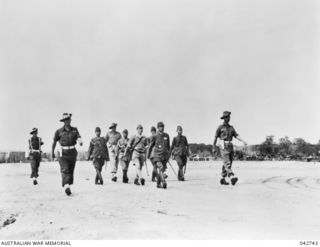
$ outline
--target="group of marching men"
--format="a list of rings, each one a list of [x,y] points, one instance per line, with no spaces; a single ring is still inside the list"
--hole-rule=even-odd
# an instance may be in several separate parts
[[[103,185],[103,179],[101,174],[105,161],[110,162],[112,178],[112,182],[117,182],[117,173],[119,163],[122,169],[122,183],[129,183],[128,173],[129,163],[132,162],[135,167],[136,172],[136,176],[134,180],[134,185],[145,185],[145,179],[142,173],[142,169],[145,165],[148,173],[146,160],[149,159],[152,164],[152,181],[156,182],[157,188],[167,188],[166,176],[167,162],[172,167],[169,161],[170,157],[176,160],[179,170],[177,175],[178,181],[185,181],[184,175],[186,170],[187,160],[190,153],[187,138],[182,134],[183,130],[181,126],[177,126],[177,136],[173,138],[172,144],[170,146],[170,138],[168,134],[164,132],[164,124],[160,121],[156,128],[152,126],[150,138],[143,135],[143,126],[139,124],[137,127],[137,133],[128,139],[128,130],[123,130],[122,135],[117,131],[117,124],[113,123],[109,128],[110,130],[105,137],[101,137],[101,130],[98,126],[95,130],[95,137],[91,139],[88,152],[88,160],[93,160],[93,165],[96,171],[95,184]],[[75,127],[71,126],[71,120],[72,114],[65,112],[60,120],[64,125],[55,132],[52,147],[52,159],[55,160],[55,148],[58,141],[62,150],[59,160],[62,183],[65,192],[68,196],[72,195],[70,186],[74,183],[74,171],[77,158],[76,144],[83,145],[79,130]],[[234,174],[231,168],[233,159],[233,146],[232,141],[233,137],[246,144],[239,136],[232,126],[229,124],[231,112],[225,111],[221,118],[225,122],[217,129],[214,141],[214,152],[217,152],[217,140],[220,139],[220,150],[223,161],[221,185],[229,185],[229,180],[233,186],[237,183],[238,179]],[[34,127],[30,133],[29,143],[31,166],[31,176],[34,186],[38,184],[37,178],[41,159],[41,146],[43,143],[40,137],[38,137],[38,129]]]
[[[105,161],[109,161],[111,167],[112,181],[117,182],[117,176],[118,164],[120,164],[123,173],[122,178],[122,183],[128,183],[129,180],[127,175],[130,161],[135,166],[136,176],[134,180],[134,184],[139,185],[145,185],[145,179],[143,176],[142,169],[145,165],[148,175],[148,170],[146,162],[148,158],[151,162],[153,167],[152,174],[152,181],[157,183],[158,188],[162,187],[167,188],[165,169],[166,170],[170,155],[177,161],[179,167],[178,180],[180,181],[184,181],[184,174],[183,170],[187,162],[187,156],[189,156],[189,150],[187,138],[182,135],[182,127],[178,125],[177,129],[178,135],[173,140],[171,147],[170,146],[170,139],[168,134],[164,133],[164,124],[160,121],[157,125],[158,130],[154,127],[151,128],[151,136],[147,137],[143,135],[143,126],[139,124],[137,127],[137,133],[129,139],[128,136],[128,130],[123,130],[122,135],[116,130],[118,124],[114,123],[109,127],[110,130],[105,137],[101,137],[101,130],[98,126],[95,131],[96,137],[91,140],[88,152],[88,160],[92,158],[97,173],[95,181],[96,184],[103,184],[103,180],[101,174],[102,168]]]

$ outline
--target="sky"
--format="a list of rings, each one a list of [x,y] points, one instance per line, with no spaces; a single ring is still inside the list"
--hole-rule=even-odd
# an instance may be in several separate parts
[[[292,138],[301,137],[312,144],[320,141],[320,4],[318,0],[160,0],[71,0],[65,1],[29,0],[0,0],[0,84],[1,88],[0,107],[1,116],[0,133],[0,150],[27,150],[30,129],[37,127],[45,143],[43,150],[50,150],[55,130],[61,127],[60,118],[65,111],[73,114],[72,125],[78,128],[84,142],[84,150],[88,148],[96,126],[100,126],[104,136],[112,122],[118,123],[118,130],[129,129],[129,135],[135,134],[137,124],[142,124],[146,135],[150,135],[150,127],[163,120],[166,130],[172,138],[176,133],[176,126],[181,124],[190,143],[212,143],[216,129],[221,123],[220,117],[225,110],[232,111],[231,123],[243,139],[250,144],[261,143],[267,135],[275,135],[276,139],[286,136]]]

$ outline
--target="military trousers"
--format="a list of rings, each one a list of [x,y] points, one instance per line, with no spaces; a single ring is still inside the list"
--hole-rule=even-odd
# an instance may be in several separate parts
[[[66,185],[67,184],[72,185],[74,181],[74,172],[76,163],[77,155],[77,151],[76,149],[73,149],[69,150],[64,150],[62,151],[62,155],[59,160],[60,167],[60,171],[62,176],[62,186]]]
[[[30,178],[37,178],[39,176],[38,171],[39,173],[39,168],[41,160],[41,156],[40,153],[34,153],[30,154],[31,173]]]
[[[117,146],[115,145],[111,145],[113,146],[109,147],[109,155],[111,171],[112,176],[115,176],[117,172],[118,168],[118,165],[119,161],[117,151]]]
[[[105,160],[104,158],[94,158],[93,161],[93,166],[95,167],[96,171],[96,175],[95,180],[97,184],[98,180],[102,180],[101,174],[103,166],[104,166]]]
[[[101,172],[105,162],[105,159],[103,158],[94,158],[93,161],[93,165],[95,168],[96,169],[100,172]]]
[[[119,163],[123,171],[127,171],[129,166],[130,161],[126,159],[121,159],[120,157],[119,162]]]
[[[151,163],[153,168],[152,174],[152,178],[155,178],[157,173],[157,167],[156,163],[153,158],[150,158]]]
[[[136,167],[140,169],[141,170],[143,166],[146,159],[146,157],[145,153],[141,153],[137,151],[134,150],[133,153],[132,157],[132,161]]]
[[[184,178],[184,174],[183,169],[186,165],[187,163],[187,156],[183,155],[178,155],[174,157],[176,161],[179,168],[178,175],[178,179]]]
[[[156,171],[157,185],[160,185],[161,183],[165,183],[164,173],[166,169],[166,165],[167,161],[163,159],[164,160],[156,159],[155,158],[156,169],[157,169]]]
[[[221,156],[223,161],[222,172],[221,174],[223,178],[233,176],[234,174],[232,170],[232,165],[234,153],[233,150],[227,150],[221,149]]]
[[[165,172],[166,168],[166,163],[168,163],[164,160],[161,160],[157,159],[153,162],[155,162],[156,168],[157,169],[158,169],[163,172]]]

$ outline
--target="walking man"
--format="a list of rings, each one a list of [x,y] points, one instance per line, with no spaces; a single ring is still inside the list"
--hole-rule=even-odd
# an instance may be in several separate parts
[[[170,155],[170,139],[168,134],[164,132],[164,125],[161,121],[157,125],[158,131],[155,136],[154,135],[151,139],[150,147],[148,151],[148,155],[147,156],[148,158],[153,157],[154,162],[156,163],[157,171],[157,188],[161,188],[161,185],[165,190],[167,187],[167,182],[166,182],[164,173],[166,169],[166,165],[169,159]]]
[[[39,175],[38,173],[41,160],[41,145],[43,145],[44,144],[41,139],[42,138],[38,137],[38,129],[34,127],[30,133],[32,136],[29,140],[29,148],[30,152],[29,155],[31,163],[31,174],[30,178],[33,180],[33,184],[36,185],[38,184],[37,179]]]
[[[229,124],[231,112],[225,111],[221,118],[225,122],[217,128],[213,144],[214,152],[218,151],[217,150],[217,143],[218,137],[221,141],[220,152],[223,160],[222,175],[220,182],[223,185],[229,185],[228,179],[230,179],[232,185],[235,185],[237,183],[238,179],[232,170],[232,165],[234,153],[233,145],[232,141],[234,137],[247,146],[247,143],[241,139],[241,138],[235,130],[234,127]]]
[[[61,174],[62,176],[62,185],[65,190],[65,193],[69,196],[71,195],[71,191],[70,187],[74,181],[74,171],[77,158],[77,151],[75,147],[77,141],[81,146],[83,145],[80,134],[77,128],[71,126],[71,118],[72,114],[64,113],[60,121],[64,123],[64,126],[56,131],[54,137],[52,148],[52,157],[54,161],[55,155],[55,150],[56,144],[59,140],[62,150],[62,154],[59,160]]]
[[[153,168],[152,175],[152,182],[156,182],[157,172],[157,168],[156,163],[153,158],[152,153],[151,154],[149,158],[151,162]],[[157,131],[155,127],[153,125],[151,128],[151,136],[147,138],[148,148],[149,150],[151,142],[153,136],[155,136]]]
[[[129,142],[128,147],[129,148],[131,149],[132,153],[132,160],[133,164],[136,168],[136,177],[133,184],[140,185],[139,181],[140,179],[141,185],[145,185],[145,180],[143,177],[142,173],[142,169],[146,160],[147,140],[147,139],[143,134],[142,136],[143,131],[143,127],[139,124],[137,127],[137,134],[132,137]]]
[[[127,152],[127,148],[129,141],[128,134],[128,130],[126,129],[122,131],[123,136],[118,142],[117,146],[118,150],[117,152],[119,156],[119,162],[123,172],[123,180],[122,178],[123,183],[128,183],[129,181],[127,174],[128,173],[128,169],[131,158],[129,152]]]
[[[88,160],[90,160],[91,155],[93,159],[93,165],[96,171],[95,184],[99,184],[103,185],[103,179],[101,174],[105,161],[109,161],[109,157],[108,150],[105,138],[101,136],[101,129],[97,126],[95,130],[96,137],[92,138],[90,142],[88,153]]]
[[[187,139],[183,134],[182,136],[183,130],[181,126],[177,126],[177,136],[173,138],[171,149],[171,153],[173,157],[176,161],[179,168],[178,176],[178,180],[180,181],[184,181],[185,180],[184,175],[184,171],[186,164],[187,166],[187,161],[189,154],[189,147]]]
[[[118,168],[119,158],[118,160],[117,146],[119,139],[120,141],[121,135],[120,133],[116,131],[117,125],[116,123],[112,123],[112,125],[108,128],[112,130],[108,132],[106,136],[106,139],[109,152],[110,160],[111,171],[112,177],[112,181],[116,182],[117,181],[117,177],[116,175]]]

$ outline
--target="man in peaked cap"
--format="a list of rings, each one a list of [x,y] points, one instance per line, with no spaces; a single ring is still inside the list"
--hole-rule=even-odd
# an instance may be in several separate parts
[[[56,131],[54,136],[52,148],[52,157],[54,161],[55,155],[54,150],[55,152],[56,143],[59,142],[61,146],[62,150],[62,154],[59,160],[61,174],[62,176],[62,185],[65,190],[65,193],[69,196],[71,195],[71,191],[70,187],[74,181],[74,171],[76,163],[77,157],[77,151],[75,147],[77,141],[81,146],[83,145],[80,134],[77,128],[71,126],[71,118],[72,114],[64,113],[60,121],[64,123],[64,126]]]
[[[164,173],[166,169],[166,165],[170,157],[170,138],[168,134],[164,132],[164,126],[163,122],[159,122],[157,125],[158,129],[158,131],[155,136],[154,135],[151,139],[150,146],[148,150],[148,154],[147,157],[150,158],[152,154],[152,156],[157,167],[157,188],[161,188],[162,186],[165,190],[167,187],[167,183],[165,179],[165,175]]]
[[[112,123],[110,127],[109,126],[110,131],[106,134],[106,139],[109,152],[110,162],[112,178],[112,181],[116,182],[117,180],[117,176],[116,176],[118,168],[119,158],[118,160],[118,155],[117,150],[118,152],[117,146],[118,142],[121,138],[121,134],[120,133],[116,131],[117,125],[116,123]]]
[[[228,179],[230,179],[232,185],[235,185],[239,179],[235,175],[232,170],[232,165],[234,153],[232,140],[235,138],[237,139],[245,145],[248,144],[240,138],[239,134],[235,131],[234,127],[229,124],[231,112],[225,110],[221,119],[225,122],[217,128],[213,144],[214,152],[218,151],[217,150],[217,143],[218,137],[221,142],[220,151],[223,161],[222,174],[221,172],[222,177],[220,181],[221,185],[229,185]]]
[[[171,153],[173,157],[176,161],[179,167],[178,178],[179,181],[183,181],[185,180],[184,176],[184,172],[183,170],[186,165],[187,165],[187,161],[189,154],[189,147],[187,139],[184,135],[182,135],[183,130],[181,126],[177,126],[177,136],[173,138],[172,144],[171,147]]]
[[[100,127],[96,127],[95,131],[96,137],[92,138],[90,142],[88,153],[88,161],[92,155],[93,161],[93,167],[94,165],[96,171],[95,184],[98,184],[103,185],[103,179],[101,174],[104,163],[109,160],[108,150],[105,138],[101,136],[101,131]]]
[[[43,145],[44,144],[41,139],[42,138],[38,137],[38,129],[34,127],[30,133],[32,136],[29,140],[29,148],[30,152],[29,155],[31,163],[31,174],[30,178],[33,180],[33,184],[36,185],[38,184],[37,179],[39,175],[38,173],[41,160],[41,145]]]

